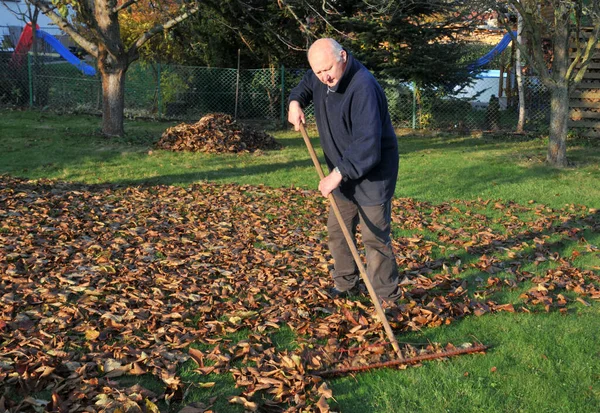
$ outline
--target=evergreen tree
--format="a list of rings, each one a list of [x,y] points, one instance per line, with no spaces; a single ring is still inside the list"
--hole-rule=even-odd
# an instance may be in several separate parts
[[[467,68],[469,62],[467,58],[469,51],[463,40],[475,24],[475,20],[468,15],[468,2],[458,1],[431,0],[425,1],[377,0],[368,7],[363,3],[353,11],[352,15],[341,19],[339,27],[348,34],[354,54],[372,70],[382,70],[401,80],[414,82],[421,87],[444,86],[450,88],[467,83],[474,73]]]

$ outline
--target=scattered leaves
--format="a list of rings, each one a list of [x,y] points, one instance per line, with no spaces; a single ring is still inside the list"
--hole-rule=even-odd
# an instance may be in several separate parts
[[[230,374],[242,392],[228,400],[248,410],[326,412],[334,395],[315,371],[384,362],[397,357],[386,341],[369,301],[330,300],[325,292],[330,283],[329,270],[332,264],[324,231],[327,202],[310,190],[207,184],[183,188],[162,186],[132,187],[79,185],[45,180],[31,181],[0,176],[0,343],[0,395],[9,392],[19,397],[0,399],[4,411],[155,411],[158,402],[176,403],[184,413],[208,412],[214,402],[186,404],[185,391],[189,386],[177,374],[183,362],[194,359],[197,374]],[[390,325],[398,332],[440,326],[469,315],[483,315],[501,311],[565,311],[575,300],[584,305],[600,298],[598,274],[573,264],[581,255],[599,253],[581,234],[600,230],[598,213],[576,205],[557,211],[537,203],[525,206],[499,201],[464,201],[435,205],[399,198],[393,201],[394,226],[417,235],[393,240],[401,275],[402,300],[389,314]],[[154,393],[142,387],[122,387],[117,377],[144,374],[164,383],[164,391]],[[488,297],[502,288],[523,290],[520,303],[496,303]],[[551,237],[577,241],[579,254],[560,255],[552,247]],[[403,345],[402,353],[407,357],[443,351],[448,347],[433,344],[422,346]],[[294,334],[294,347],[275,345],[274,337],[286,328]],[[523,270],[524,263],[553,263],[535,275]],[[494,222],[480,211],[488,208],[502,213]],[[475,269],[478,275],[467,280],[460,277],[464,271]],[[521,213],[534,215],[533,222],[524,222],[517,217]],[[460,259],[464,252],[477,256],[474,260]],[[48,399],[30,397],[43,391]],[[492,225],[501,225],[505,231],[492,231]],[[214,386],[213,380],[194,386]]]

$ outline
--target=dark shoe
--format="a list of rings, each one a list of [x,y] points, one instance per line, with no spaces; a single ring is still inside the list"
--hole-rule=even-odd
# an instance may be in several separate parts
[[[383,313],[385,317],[389,320],[393,319],[399,312],[398,304],[394,301],[390,300],[387,300],[379,298],[379,303],[381,307]],[[370,314],[375,317],[379,318],[379,314],[375,308],[370,309]]]
[[[405,312],[404,305],[400,303],[398,299],[394,300],[395,299],[380,299],[381,306],[384,313],[387,317],[396,318],[404,312]]]
[[[339,290],[335,287],[333,287],[329,288],[327,292],[329,296],[333,299],[337,299],[348,298],[352,296],[358,296],[360,293],[359,288],[356,286],[348,290],[343,291]]]

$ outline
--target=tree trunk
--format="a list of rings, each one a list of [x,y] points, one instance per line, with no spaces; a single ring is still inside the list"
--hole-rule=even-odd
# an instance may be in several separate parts
[[[551,99],[551,112],[550,127],[549,144],[547,156],[547,162],[556,167],[566,167],[568,164],[566,153],[566,140],[568,127],[569,111],[569,91],[567,85],[559,85],[552,88]]]
[[[504,77],[504,72],[505,68],[504,64],[501,64],[500,69],[499,79],[498,92],[498,98],[503,97],[503,93]]]
[[[514,82],[514,78],[513,74],[515,69],[515,46],[513,41],[511,44],[511,53],[507,70],[506,82],[505,91],[507,106],[507,108],[512,108],[514,104],[514,96],[515,92],[514,91],[515,87]]]
[[[99,69],[102,77],[103,105],[102,133],[107,136],[123,136],[124,132],[124,92],[126,68],[113,65],[107,70],[106,65],[99,62]]]
[[[519,116],[516,131],[518,133],[524,132],[526,117],[526,110],[524,80],[522,70],[521,50],[518,46],[516,49],[515,65],[516,71],[516,77],[518,93],[518,104]],[[516,41],[520,45],[524,44],[523,37],[523,18],[519,13],[518,18],[518,33]]]
[[[569,111],[569,80],[567,76],[567,71],[570,62],[569,53],[569,43],[571,10],[566,3],[560,3],[560,7],[554,8],[555,24],[553,42],[552,81],[551,94],[551,111],[549,145],[547,156],[547,161],[552,165],[558,167],[566,167],[568,163],[566,155],[566,142],[568,129]]]
[[[97,4],[94,13],[103,42],[98,42],[98,69],[101,75],[102,81],[103,99],[102,104],[103,108],[102,133],[109,137],[124,136],[124,98],[125,76],[130,62],[128,54],[121,38],[118,14],[113,11],[113,0],[97,0],[89,4]]]

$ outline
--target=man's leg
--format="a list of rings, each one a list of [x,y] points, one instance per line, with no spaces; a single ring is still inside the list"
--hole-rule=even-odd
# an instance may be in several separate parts
[[[334,260],[334,264],[333,279],[335,288],[340,291],[347,291],[357,285],[360,277],[359,272],[345,237],[340,226],[332,207],[330,207],[329,215],[327,224],[329,241],[329,248]],[[346,226],[353,239],[356,232],[356,226],[358,222],[358,209],[355,204],[340,197],[335,197],[335,199]]]
[[[400,292],[398,286],[398,272],[397,265],[393,251],[390,237],[391,227],[391,200],[381,205],[373,206],[359,206],[359,210],[362,240],[366,250],[367,268],[367,272],[370,280],[375,291],[380,298],[389,301],[396,301],[400,296]]]

